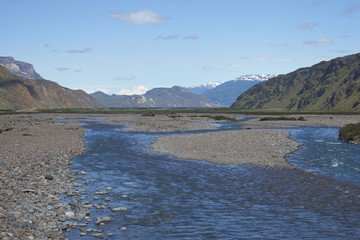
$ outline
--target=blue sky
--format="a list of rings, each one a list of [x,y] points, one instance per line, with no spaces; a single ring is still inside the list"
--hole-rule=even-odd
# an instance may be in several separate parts
[[[302,67],[310,66],[320,61],[360,52],[360,0],[354,0],[205,0],[30,0],[0,0],[0,27],[1,31],[0,46],[0,56],[12,56],[18,60],[32,63],[37,71],[45,78],[73,89],[94,90],[101,89],[114,93],[138,93],[155,87],[190,86],[208,82],[228,81],[245,74],[281,74],[290,72]]]

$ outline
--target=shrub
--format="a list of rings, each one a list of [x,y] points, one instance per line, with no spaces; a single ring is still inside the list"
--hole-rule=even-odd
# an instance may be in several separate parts
[[[306,120],[304,117],[300,117],[296,120],[301,121],[306,121]]]
[[[237,119],[233,118],[220,115],[215,116],[207,115],[201,115],[196,117],[201,117],[208,118],[218,121],[234,121]]]
[[[354,141],[360,141],[360,123],[356,123],[358,124],[348,124],[343,127],[339,129],[339,139],[340,139],[347,142]]]
[[[142,116],[153,116],[151,117],[155,116],[155,113],[151,112],[147,112],[147,113],[142,114]]]
[[[295,121],[298,119],[291,117],[293,118],[281,116],[279,117],[264,117],[259,120],[260,121]]]

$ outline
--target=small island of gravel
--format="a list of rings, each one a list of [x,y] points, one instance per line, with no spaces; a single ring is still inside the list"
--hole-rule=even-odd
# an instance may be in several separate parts
[[[227,131],[199,134],[191,134],[172,136],[164,136],[160,137],[153,143],[151,147],[153,151],[165,153],[173,155],[177,158],[195,160],[201,160],[219,164],[253,164],[261,166],[276,167],[286,167],[291,168],[292,166],[285,161],[285,156],[299,148],[299,144],[296,141],[289,139],[289,131],[269,129],[249,129],[245,130]]]

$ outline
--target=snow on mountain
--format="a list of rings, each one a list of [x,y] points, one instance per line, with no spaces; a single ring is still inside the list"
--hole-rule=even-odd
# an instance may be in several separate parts
[[[201,94],[205,91],[211,89],[212,89],[222,84],[224,82],[210,82],[202,84],[198,85],[192,86],[185,88],[192,92],[197,94]]]
[[[249,75],[244,75],[237,78],[234,80],[254,81],[265,81],[269,79],[277,76],[278,75],[270,74],[251,74]]]
[[[209,89],[214,88],[219,85],[225,82],[207,82],[209,83],[205,83],[198,85],[188,87],[191,88],[198,88],[203,87]]]

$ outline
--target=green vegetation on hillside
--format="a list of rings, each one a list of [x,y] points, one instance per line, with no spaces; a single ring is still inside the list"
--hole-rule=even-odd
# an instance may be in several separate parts
[[[352,142],[359,143],[360,145],[360,123],[356,123],[358,124],[348,124],[343,127],[339,129],[339,139],[340,139],[347,142]]]
[[[251,110],[266,109],[272,111],[297,110],[310,111],[360,111],[360,53],[356,54],[334,59],[326,62],[321,62],[311,67],[306,68],[302,68],[288,74],[280,75],[265,82],[256,85],[238,97],[237,101],[230,107],[234,109]]]

